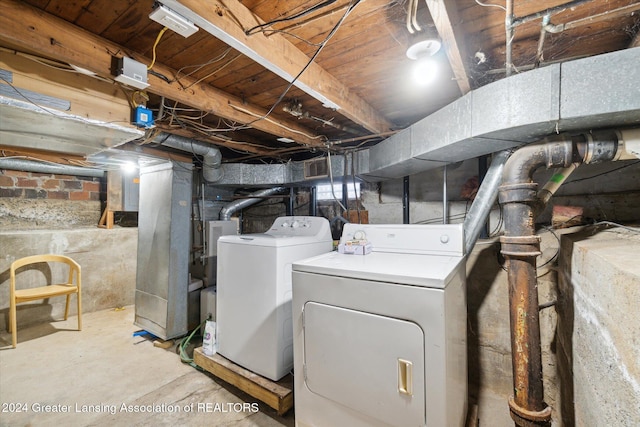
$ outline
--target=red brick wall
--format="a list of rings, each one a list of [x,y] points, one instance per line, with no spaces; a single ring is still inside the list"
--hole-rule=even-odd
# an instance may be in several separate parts
[[[105,192],[101,178],[93,177],[79,177],[66,175],[48,174],[8,170],[0,170],[0,197],[10,197],[30,199],[48,199],[101,201],[101,192]]]

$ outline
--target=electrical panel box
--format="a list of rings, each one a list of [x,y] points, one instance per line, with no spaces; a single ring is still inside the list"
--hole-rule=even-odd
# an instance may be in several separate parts
[[[237,218],[233,220],[225,221],[207,221],[206,235],[207,255],[209,257],[217,256],[217,242],[219,238],[224,235],[238,235],[238,223]]]
[[[138,172],[130,174],[119,171],[109,171],[107,179],[107,193],[109,210],[114,211],[137,212],[140,192],[140,180]]]
[[[147,66],[131,58],[125,57],[117,59],[115,70],[115,80],[128,85],[142,90],[148,87],[149,85],[147,81]]]

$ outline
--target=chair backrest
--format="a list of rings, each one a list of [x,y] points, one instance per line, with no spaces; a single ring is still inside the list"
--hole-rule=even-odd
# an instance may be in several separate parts
[[[76,286],[80,287],[80,275],[81,267],[77,262],[67,256],[54,254],[46,254],[42,255],[34,255],[18,259],[11,264],[10,271],[10,277],[11,285],[15,290],[15,271],[24,266],[38,263],[59,262],[69,265],[69,275],[67,283],[74,283],[74,272],[76,276]]]

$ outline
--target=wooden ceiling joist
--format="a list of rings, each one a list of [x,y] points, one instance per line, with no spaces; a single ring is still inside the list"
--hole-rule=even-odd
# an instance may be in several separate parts
[[[162,3],[191,20],[203,29],[290,83],[308,63],[309,57],[280,34],[270,34],[268,38],[262,32],[247,36],[244,31],[259,23],[256,16],[240,2],[234,1],[203,2],[199,0],[161,0]],[[373,133],[388,132],[393,126],[365,101],[353,93],[332,75],[314,62],[307,69],[294,83],[296,87],[330,107],[336,107],[341,114]]]
[[[147,58],[135,52],[128,51],[123,47],[97,36],[56,17],[50,15],[21,2],[10,0],[0,0],[0,8],[3,12],[0,16],[0,41],[5,40],[18,47],[86,69],[106,78],[114,78],[111,74],[112,57],[127,55],[140,62],[145,63],[149,62]],[[310,130],[301,126],[294,121],[255,120],[267,113],[263,108],[247,105],[243,100],[188,77],[181,78],[182,86],[175,82],[171,83],[150,73],[147,79],[151,86],[146,89],[147,91],[239,123],[251,123],[251,127],[279,137],[287,137],[301,144],[313,147],[325,146],[322,140]],[[171,79],[175,75],[175,71],[157,62],[152,70]]]
[[[259,147],[250,143],[239,142],[222,140],[219,138],[210,137],[202,134],[194,130],[179,128],[174,128],[166,125],[158,124],[157,128],[173,134],[202,141],[211,143],[211,144],[249,153],[262,156],[268,156],[275,150]]]
[[[437,30],[442,40],[444,48],[460,90],[463,95],[471,90],[469,80],[464,63],[464,59],[463,49],[464,43],[463,36],[459,32],[458,18],[458,14],[456,2],[452,0],[426,0],[427,5]]]

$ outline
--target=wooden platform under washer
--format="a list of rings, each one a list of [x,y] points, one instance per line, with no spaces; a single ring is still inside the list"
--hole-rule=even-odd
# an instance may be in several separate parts
[[[266,404],[277,411],[278,415],[284,415],[287,411],[293,407],[293,379],[290,374],[286,376],[278,382],[274,382],[239,366],[218,354],[212,356],[208,356],[204,354],[201,347],[194,349],[194,362],[201,367],[215,376],[233,385],[248,394]]]

